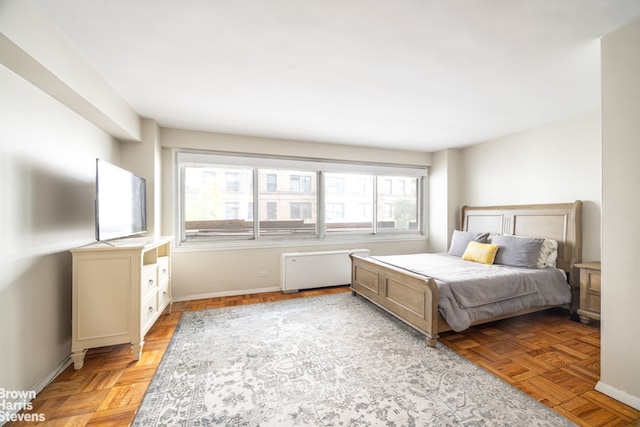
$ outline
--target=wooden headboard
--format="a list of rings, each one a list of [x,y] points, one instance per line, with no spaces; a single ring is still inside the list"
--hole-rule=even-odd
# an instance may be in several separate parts
[[[558,241],[558,250],[557,267],[562,269],[569,273],[570,281],[573,285],[573,276],[574,264],[581,262],[582,256],[582,237],[581,214],[582,202],[578,200],[572,203],[528,205],[463,207],[461,213],[461,223],[463,231],[477,231],[501,234],[548,238]]]

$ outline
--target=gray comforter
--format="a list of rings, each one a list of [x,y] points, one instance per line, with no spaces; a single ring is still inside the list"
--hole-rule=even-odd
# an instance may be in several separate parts
[[[489,265],[468,261],[446,254],[423,254],[380,256],[372,257],[377,260],[418,274],[433,278],[438,285],[438,305],[440,313],[455,332],[467,329],[474,322],[500,315],[512,313],[530,307],[567,304],[571,302],[571,290],[563,270],[554,268],[534,269],[519,268],[500,265]]]

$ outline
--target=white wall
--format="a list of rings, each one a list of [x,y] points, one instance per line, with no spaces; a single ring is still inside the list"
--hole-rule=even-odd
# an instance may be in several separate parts
[[[572,202],[579,199],[583,201],[582,219],[583,223],[583,261],[600,260],[601,210],[601,134],[600,115],[597,111],[579,115],[573,118],[521,133],[468,147],[462,150],[461,172],[461,202],[468,205],[498,205]]]
[[[450,238],[454,229],[459,228],[460,185],[460,167],[461,151],[454,149],[448,149],[434,153],[432,164],[429,173],[429,210],[428,214],[429,232],[429,252],[447,252],[450,242]]]
[[[148,235],[161,235],[161,161],[160,128],[154,120],[148,119],[143,119],[141,129],[141,143],[128,141],[122,143],[121,158],[120,166],[140,176],[145,178],[147,191],[146,195],[147,209],[146,216]]]
[[[638,304],[640,300],[640,253],[637,249],[640,232],[640,223],[637,219],[640,207],[640,87],[640,20],[602,38],[602,64],[603,158],[602,175],[603,179],[602,240],[602,305],[601,380],[595,388],[640,410],[640,323],[637,318]]]
[[[386,243],[357,242],[314,246],[295,245],[259,248],[214,250],[208,249],[175,249],[172,267],[172,292],[175,299],[185,299],[224,295],[232,295],[265,291],[278,290],[280,282],[280,253],[293,252],[344,249],[367,248],[374,254],[408,253],[423,252],[428,249],[428,241],[421,239],[409,241]],[[173,186],[174,180],[171,155],[171,148],[203,149],[230,152],[326,159],[376,162],[380,163],[428,166],[431,162],[431,155],[427,153],[410,152],[285,140],[169,129],[161,129],[161,142],[164,149],[162,170],[163,194],[163,234],[175,234],[175,210],[176,202]],[[258,271],[268,271],[265,278],[258,275]]]
[[[18,391],[40,391],[69,360],[71,339],[71,248],[94,241],[95,158],[99,157],[118,164],[120,159],[120,143],[112,135],[130,140],[140,139],[140,118],[104,81],[67,42],[65,37],[27,0],[2,0],[0,4],[0,186],[0,234],[2,238],[0,262],[0,388]]]
[[[73,112],[5,67],[0,65],[0,185],[0,234],[2,238],[0,262],[0,343],[0,387],[10,390],[39,390],[66,361],[70,353],[71,337],[71,258],[68,249],[94,240],[94,215],[95,157],[115,161],[119,160],[119,143]]]

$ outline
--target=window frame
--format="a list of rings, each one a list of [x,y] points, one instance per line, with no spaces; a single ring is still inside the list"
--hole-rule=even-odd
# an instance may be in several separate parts
[[[176,237],[175,242],[177,248],[202,247],[218,248],[244,246],[249,247],[283,245],[331,244],[346,241],[357,241],[361,242],[374,241],[423,240],[427,237],[428,208],[427,204],[428,166],[402,165],[285,157],[266,156],[173,149],[173,162],[175,169],[174,184],[176,203],[174,227]],[[325,219],[325,200],[324,176],[327,172],[347,174],[351,173],[374,176],[374,184],[388,175],[412,177],[417,179],[417,229],[385,231],[377,231],[377,189],[371,201],[373,230],[338,233],[326,232]],[[253,192],[253,211],[254,230],[252,238],[229,239],[217,236],[210,239],[190,240],[186,238],[185,220],[185,167],[202,165],[252,168],[254,173]],[[316,174],[316,233],[307,235],[279,236],[261,235],[259,225],[259,205],[258,173],[260,169],[267,169],[305,171]]]

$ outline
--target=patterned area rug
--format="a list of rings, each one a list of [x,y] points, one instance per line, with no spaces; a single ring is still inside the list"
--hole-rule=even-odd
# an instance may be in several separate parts
[[[427,347],[424,336],[358,296],[342,293],[275,302],[184,313],[168,349],[148,390],[134,423],[135,426],[195,426],[218,425],[249,426],[569,426],[574,424],[535,400],[439,344],[436,349]]]

